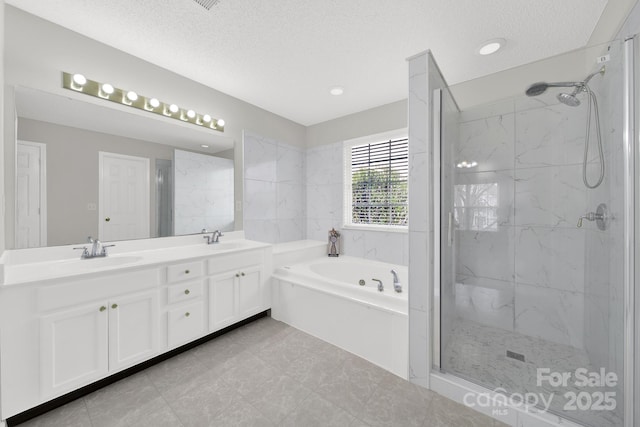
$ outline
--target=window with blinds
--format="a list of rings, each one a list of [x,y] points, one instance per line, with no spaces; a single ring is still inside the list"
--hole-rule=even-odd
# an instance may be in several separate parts
[[[351,218],[346,218],[347,224],[356,225],[374,225],[406,227],[408,223],[408,138],[399,138],[374,143],[355,145],[348,150],[346,154],[350,154],[350,175],[351,180],[350,197],[350,212],[345,212]]]

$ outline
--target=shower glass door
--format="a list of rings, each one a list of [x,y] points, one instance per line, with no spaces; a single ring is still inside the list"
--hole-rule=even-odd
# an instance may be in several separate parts
[[[584,75],[573,77],[581,81],[604,66],[604,74],[596,73],[585,87],[550,88],[536,97],[521,96],[496,103],[465,109],[457,114],[457,121],[441,120],[440,169],[440,255],[439,318],[439,368],[445,372],[522,399],[542,409],[589,426],[623,426],[624,281],[623,224],[624,213],[623,86],[622,43],[614,42],[573,55],[585,58]],[[597,183],[604,158],[604,179],[597,188],[588,188],[583,181],[583,167],[590,187]],[[583,163],[588,124],[589,128],[589,151]],[[601,134],[602,158],[598,149],[598,130]],[[589,102],[589,90],[594,96],[598,107]],[[607,56],[600,65],[595,57]]]

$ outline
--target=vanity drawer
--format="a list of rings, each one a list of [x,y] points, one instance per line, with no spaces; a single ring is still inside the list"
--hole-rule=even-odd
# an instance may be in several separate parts
[[[202,336],[206,332],[205,327],[205,317],[204,302],[196,302],[168,311],[168,347],[174,347]]]
[[[172,304],[202,297],[204,285],[202,280],[197,280],[188,282],[172,285],[167,288],[167,300],[168,304]]]
[[[204,266],[202,261],[195,261],[197,262],[192,262],[177,264],[167,267],[167,279],[169,283],[176,282],[189,279],[201,277],[204,275]]]

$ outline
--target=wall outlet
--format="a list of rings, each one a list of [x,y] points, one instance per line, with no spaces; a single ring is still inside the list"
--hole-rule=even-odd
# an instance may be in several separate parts
[[[97,204],[95,203],[88,203],[87,206],[87,210],[90,211],[96,211],[97,209]]]

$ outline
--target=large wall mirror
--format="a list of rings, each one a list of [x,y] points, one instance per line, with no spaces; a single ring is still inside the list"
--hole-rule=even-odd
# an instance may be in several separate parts
[[[232,139],[209,130],[163,118],[145,117],[144,113],[136,113],[18,86],[15,90],[17,125],[15,153],[15,194],[8,194],[8,210],[15,206],[14,226],[7,247],[22,248],[74,244],[85,241],[88,235],[106,241],[137,239],[199,233],[203,229],[234,230],[234,148]]]

